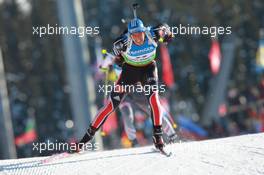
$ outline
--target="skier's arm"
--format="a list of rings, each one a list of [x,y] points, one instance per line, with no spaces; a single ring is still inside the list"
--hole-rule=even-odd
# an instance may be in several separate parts
[[[114,59],[113,59],[115,64],[119,65],[120,67],[124,61],[123,57],[122,56],[122,52],[125,52],[127,47],[127,38],[123,33],[121,36],[114,41],[113,45]]]

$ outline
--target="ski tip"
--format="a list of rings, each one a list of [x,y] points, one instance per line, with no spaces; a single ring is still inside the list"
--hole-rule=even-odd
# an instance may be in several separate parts
[[[167,158],[168,157],[172,156],[172,152],[168,152],[170,153],[166,153]]]
[[[170,157],[172,154],[172,152],[167,152],[163,150],[160,150],[161,154],[165,155],[166,157]]]
[[[167,152],[163,149],[159,149],[153,148],[153,151],[158,152],[163,155],[167,157],[168,157],[172,156],[172,152]]]

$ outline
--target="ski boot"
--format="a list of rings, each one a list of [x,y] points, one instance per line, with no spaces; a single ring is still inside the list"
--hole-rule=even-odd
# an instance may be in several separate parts
[[[162,127],[160,126],[154,126],[153,140],[154,146],[155,144],[156,149],[161,150],[163,150],[164,146],[165,146],[164,143],[162,136]]]
[[[88,142],[92,140],[94,137],[96,130],[94,127],[90,126],[87,130],[84,136],[83,137],[80,141],[81,142],[76,143],[76,144],[75,148],[77,149],[72,149],[71,148],[70,153],[77,153],[81,151],[83,146]]]
[[[162,137],[162,130],[161,126],[154,126],[153,142],[156,148],[159,152],[167,157],[170,157],[172,154],[172,152],[168,152],[164,150],[165,145]]]

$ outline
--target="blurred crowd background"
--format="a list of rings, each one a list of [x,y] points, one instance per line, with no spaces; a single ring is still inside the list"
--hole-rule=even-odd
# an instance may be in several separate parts
[[[264,27],[264,0],[204,0],[200,1],[192,0],[145,0],[139,2],[140,6],[138,14],[146,25],[156,25],[161,22],[165,22],[172,26],[176,26],[180,24],[194,26],[231,26],[232,35],[229,39],[224,34],[213,40],[209,35],[177,35],[168,47],[173,76],[173,83],[167,87],[167,94],[163,95],[174,119],[178,125],[178,129],[182,136],[191,140],[209,139],[264,131],[264,66],[263,62],[264,36],[260,35]],[[45,142],[49,140],[55,142],[69,142],[77,139],[74,134],[76,126],[74,122],[70,98],[71,88],[68,82],[62,36],[58,35],[40,37],[32,35],[32,26],[43,26],[60,24],[57,5],[57,0],[0,0],[0,46],[2,54],[14,135],[14,140],[18,157],[40,156],[38,152],[32,151],[32,142]],[[90,53],[90,61],[86,68],[90,70],[93,80],[94,88],[98,90],[98,84],[104,84],[105,75],[97,70],[98,48],[104,48],[111,51],[113,41],[122,33],[126,26],[121,22],[121,18],[128,19],[132,18],[131,1],[127,0],[81,0],[85,26],[100,26],[100,34],[96,36],[87,36],[87,47]],[[221,47],[225,41],[235,45],[232,51],[233,61],[230,66],[230,71],[222,102],[218,106],[217,112],[204,121],[207,103],[217,94],[212,93],[220,72],[226,70],[221,68],[215,71],[211,62],[214,58],[221,62],[226,54]],[[106,126],[102,134],[105,149],[129,147],[129,142],[124,134],[122,120],[118,111],[112,119],[110,129]],[[142,118],[140,113],[136,113],[138,133],[141,145],[150,144],[151,128],[149,117]],[[97,93],[95,102],[98,109],[103,105],[104,95]],[[162,84],[164,76],[161,59],[158,59],[160,81]],[[54,152],[48,151],[40,155],[49,155]],[[2,148],[5,141],[1,137]],[[212,53],[217,56],[212,58]]]

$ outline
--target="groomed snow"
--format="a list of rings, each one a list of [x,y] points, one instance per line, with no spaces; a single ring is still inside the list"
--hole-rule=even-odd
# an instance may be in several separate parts
[[[146,147],[108,151],[87,153],[53,161],[49,163],[41,163],[41,160],[47,159],[47,157],[30,158],[11,160],[0,160],[0,175],[10,174],[37,175],[41,174],[50,175],[91,175],[110,174],[117,175],[121,174],[156,175],[163,175],[167,174],[178,175],[204,175],[211,174],[228,175],[226,174],[235,175],[241,174],[249,175],[264,174],[264,134],[251,134],[253,135],[248,135],[196,142],[180,143],[166,146],[167,150],[173,153],[172,157],[166,157],[158,153],[152,153],[152,146]]]

